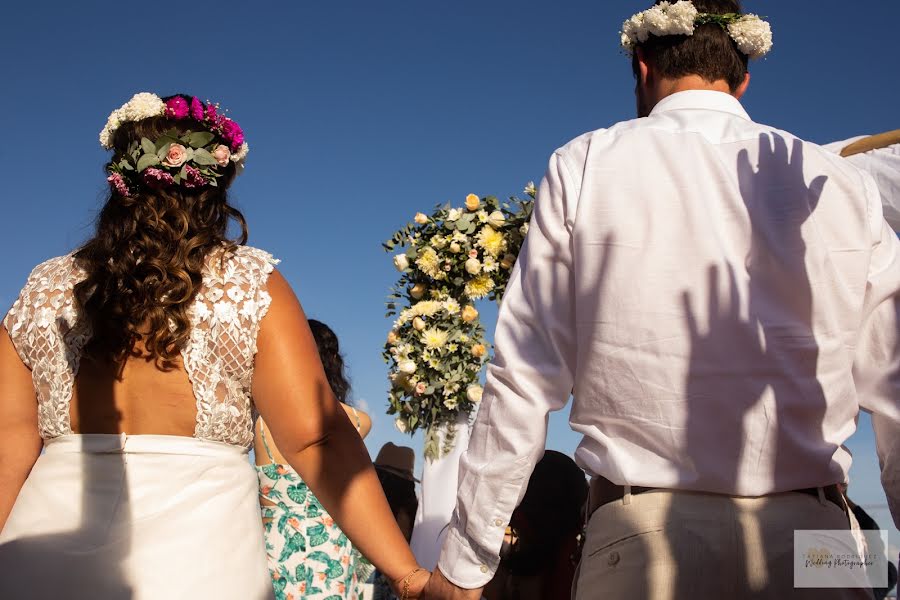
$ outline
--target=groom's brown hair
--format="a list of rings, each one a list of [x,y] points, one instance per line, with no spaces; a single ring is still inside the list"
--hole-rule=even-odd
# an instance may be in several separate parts
[[[696,27],[693,36],[676,35],[659,37],[651,35],[648,40],[637,45],[643,50],[645,59],[654,65],[663,77],[674,79],[688,75],[699,75],[709,82],[725,80],[733,92],[743,81],[748,68],[748,57],[739,51],[735,43],[721,26],[714,24],[706,24]],[[740,2],[736,0],[693,0],[694,7],[701,13],[720,14],[741,12]],[[639,73],[636,52],[631,63],[636,78]],[[663,0],[656,0],[658,4]]]

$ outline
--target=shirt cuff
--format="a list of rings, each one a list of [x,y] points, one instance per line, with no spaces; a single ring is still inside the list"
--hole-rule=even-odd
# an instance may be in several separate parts
[[[458,530],[457,525],[453,524],[448,531],[437,566],[446,579],[458,587],[465,589],[475,589],[483,587],[492,579],[500,563],[500,556],[486,556],[477,552],[470,541]]]

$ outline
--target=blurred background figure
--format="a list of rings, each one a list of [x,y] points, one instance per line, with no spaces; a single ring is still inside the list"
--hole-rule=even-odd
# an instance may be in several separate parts
[[[559,452],[547,450],[532,474],[523,500],[513,513],[503,548],[500,566],[492,581],[485,587],[484,596],[487,600],[553,600],[570,598],[572,585],[580,555],[580,546],[584,524],[584,511],[588,493],[588,486],[584,473],[571,458]]]

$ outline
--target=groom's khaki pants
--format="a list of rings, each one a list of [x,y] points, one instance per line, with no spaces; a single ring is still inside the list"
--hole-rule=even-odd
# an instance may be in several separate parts
[[[801,493],[787,493],[758,498],[740,498],[709,494],[660,490],[634,495],[600,506],[591,517],[573,596],[577,600],[661,600],[814,599],[818,600],[871,599],[871,591],[862,589],[798,589],[794,587],[794,560],[793,531],[801,529],[850,529],[848,514],[834,503]]]

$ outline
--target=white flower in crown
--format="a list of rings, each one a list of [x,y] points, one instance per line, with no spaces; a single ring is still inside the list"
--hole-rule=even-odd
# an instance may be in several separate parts
[[[166,106],[160,97],[151,93],[143,92],[134,95],[131,99],[118,109],[114,110],[108,117],[107,123],[101,132],[99,139],[102,146],[106,149],[112,148],[112,135],[123,123],[140,120],[165,114]]]
[[[770,24],[754,14],[749,14],[728,25],[728,32],[737,45],[740,51],[753,59],[760,58],[769,52],[773,46],[773,38]]]
[[[621,45],[630,54],[636,45],[648,41],[650,34],[659,37],[673,35],[693,36],[697,23],[714,23],[721,26],[735,42],[741,52],[754,59],[764,56],[773,46],[771,28],[769,24],[756,15],[745,15],[700,13],[690,0],[679,0],[674,3],[663,1],[649,9],[636,14],[623,23],[621,34]]]
[[[395,420],[395,425],[396,429],[402,433],[407,433],[409,430],[409,426],[407,420],[401,417],[397,417]]]
[[[249,146],[245,141],[237,151],[231,154],[230,159],[233,162],[237,163],[243,161],[249,152]]]

